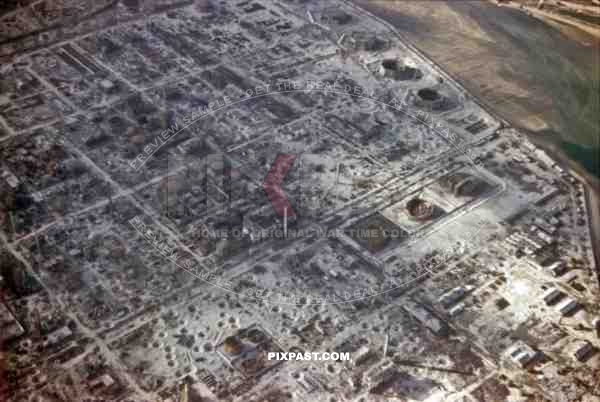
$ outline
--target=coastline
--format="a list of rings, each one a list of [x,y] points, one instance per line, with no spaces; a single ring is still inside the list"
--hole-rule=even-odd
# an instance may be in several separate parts
[[[413,51],[430,62],[435,68],[452,79],[462,90],[471,95],[473,100],[488,113],[506,125],[514,127],[523,132],[531,142],[545,151],[554,159],[566,170],[575,174],[576,177],[581,180],[592,190],[600,195],[600,178],[587,171],[579,162],[569,157],[565,151],[557,147],[553,142],[549,141],[534,133],[528,128],[514,122],[510,117],[502,115],[494,106],[489,104],[485,99],[475,95],[470,91],[462,80],[449,72],[442,66],[426,51],[420,48],[411,41],[403,34],[398,31],[393,25],[367,10],[352,0],[342,0],[348,5],[370,16],[386,26],[396,35],[400,38],[403,43]],[[600,126],[598,129],[600,134]]]
[[[587,36],[587,42],[575,39],[556,26],[509,7],[500,7],[488,2],[435,2],[375,0],[351,0],[355,5],[384,21],[404,42],[421,51],[425,58],[435,63],[474,97],[479,99],[504,120],[511,122],[512,126],[526,129],[532,134],[550,144],[554,143],[600,179],[600,171],[592,155],[600,149],[598,134],[598,116],[600,112],[600,41]]]
[[[485,99],[475,95],[465,87],[464,83],[441,66],[425,51],[419,48],[389,22],[366,10],[360,5],[351,0],[342,0],[349,6],[375,19],[390,29],[404,44],[421,57],[425,58],[437,69],[445,75],[451,78],[458,86],[471,95],[473,100],[489,113],[508,127],[513,127],[524,133],[532,143],[547,153],[562,168],[582,183],[586,194],[586,208],[588,215],[589,225],[592,241],[592,249],[594,257],[598,281],[600,282],[600,179],[589,172],[577,161],[570,158],[564,150],[559,148],[556,144],[537,135],[521,125],[513,123],[510,118],[504,117],[498,110],[488,103]]]
[[[600,28],[593,25],[582,22],[569,17],[563,16],[558,13],[552,13],[539,8],[521,4],[512,1],[508,1],[495,4],[501,7],[508,7],[516,9],[529,14],[533,17],[541,20],[548,24],[557,24],[560,26],[570,27],[592,36],[596,38],[600,38]],[[493,2],[497,0],[490,0]]]

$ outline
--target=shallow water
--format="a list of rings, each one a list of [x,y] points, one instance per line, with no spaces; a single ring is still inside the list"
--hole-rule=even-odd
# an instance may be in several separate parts
[[[576,41],[554,28],[517,10],[497,6],[485,1],[378,1],[354,0],[357,4],[390,23],[408,40],[460,81],[471,92],[508,121],[537,133],[546,139],[561,145],[562,149],[596,175],[600,176],[599,160],[600,146],[600,104],[599,100],[600,62],[600,41],[586,37],[584,41]]]

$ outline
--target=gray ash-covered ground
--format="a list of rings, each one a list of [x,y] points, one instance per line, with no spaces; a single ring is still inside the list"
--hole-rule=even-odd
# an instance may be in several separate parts
[[[600,360],[598,290],[582,184],[512,128],[504,127],[446,74],[405,45],[387,26],[347,2],[165,0],[133,1],[39,0],[1,16],[0,49],[0,278],[1,374],[0,399],[13,402],[134,401],[225,401],[379,401],[390,400],[472,401],[596,400]],[[268,352],[349,352],[353,361],[269,361]]]

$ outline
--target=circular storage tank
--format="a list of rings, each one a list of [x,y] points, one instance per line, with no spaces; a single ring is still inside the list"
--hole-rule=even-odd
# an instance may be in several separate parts
[[[424,221],[429,219],[433,216],[434,210],[434,206],[430,203],[425,200],[418,197],[416,197],[407,202],[406,208],[408,213],[411,218],[420,221]]]

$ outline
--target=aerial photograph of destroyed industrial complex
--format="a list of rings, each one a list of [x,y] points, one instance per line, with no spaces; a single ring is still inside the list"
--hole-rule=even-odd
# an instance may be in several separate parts
[[[0,402],[600,402],[600,0],[4,0],[0,2]]]

